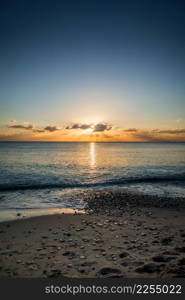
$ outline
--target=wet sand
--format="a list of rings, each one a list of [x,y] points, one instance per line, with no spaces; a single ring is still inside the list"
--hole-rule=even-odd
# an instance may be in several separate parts
[[[119,210],[115,204],[108,210],[105,203],[109,204],[106,197],[93,196],[93,201],[89,200],[87,214],[59,214],[36,217],[0,223],[0,277],[109,277],[159,277],[163,278],[176,277],[185,277],[185,208],[179,205],[170,207],[152,207],[156,205],[146,205],[141,206],[137,204],[129,206],[122,205],[123,209],[121,209],[119,198]],[[96,200],[101,204],[97,205]]]

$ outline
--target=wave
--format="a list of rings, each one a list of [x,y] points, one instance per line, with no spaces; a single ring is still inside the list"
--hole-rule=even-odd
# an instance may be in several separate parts
[[[73,184],[65,183],[53,183],[23,184],[4,184],[0,185],[0,192],[7,191],[29,190],[48,189],[53,189],[80,188],[84,188],[103,187],[117,185],[133,184],[154,183],[170,182],[171,183],[184,182],[185,184],[185,174],[180,174],[182,175],[164,176],[157,176],[149,177],[151,176],[136,178],[138,177],[130,178],[121,178],[113,180],[111,180],[103,182],[78,184],[78,183]]]

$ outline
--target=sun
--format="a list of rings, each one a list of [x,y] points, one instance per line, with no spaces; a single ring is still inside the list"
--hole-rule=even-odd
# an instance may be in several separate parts
[[[85,134],[89,134],[93,132],[93,127],[91,127],[84,130],[84,132]]]

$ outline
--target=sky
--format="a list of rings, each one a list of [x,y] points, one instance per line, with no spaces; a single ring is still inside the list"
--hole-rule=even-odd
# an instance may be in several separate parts
[[[37,0],[33,1],[0,0],[0,7],[0,141],[140,141],[157,142],[164,141],[185,142],[185,2],[181,0],[155,1],[147,0],[133,1],[103,0],[75,1]]]

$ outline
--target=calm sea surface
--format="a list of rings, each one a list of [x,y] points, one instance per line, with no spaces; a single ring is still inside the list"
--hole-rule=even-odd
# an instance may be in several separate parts
[[[27,143],[5,142],[0,142],[0,210],[9,209],[72,208],[79,209],[83,208],[84,202],[74,194],[91,189],[119,188],[151,194],[157,194],[163,196],[181,196],[185,197],[185,143],[47,143],[31,142]]]

